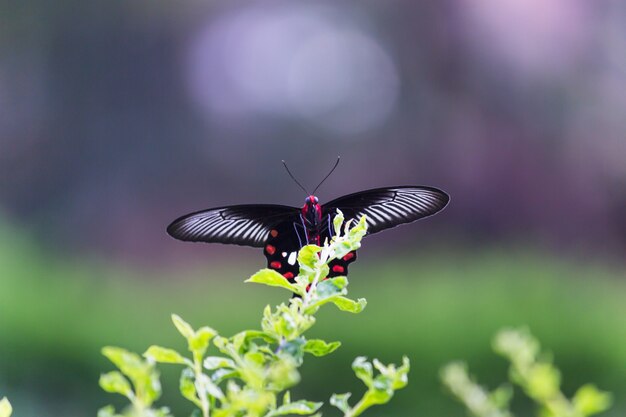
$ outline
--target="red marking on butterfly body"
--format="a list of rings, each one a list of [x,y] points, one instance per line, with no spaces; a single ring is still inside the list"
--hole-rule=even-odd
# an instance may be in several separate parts
[[[280,269],[282,265],[279,261],[274,261],[270,263],[270,267],[276,269]]]
[[[267,253],[270,255],[272,255],[276,252],[276,248],[273,246],[268,244],[265,248]]]

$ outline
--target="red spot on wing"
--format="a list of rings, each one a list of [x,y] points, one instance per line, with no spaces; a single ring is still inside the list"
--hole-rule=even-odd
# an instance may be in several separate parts
[[[270,232],[270,235],[275,238],[276,237],[278,236],[278,231],[276,229],[272,229]]]
[[[339,265],[335,265],[332,267],[332,271],[336,273],[342,273],[346,270],[345,269],[343,266]]]
[[[284,277],[289,280],[294,278],[294,274],[291,272],[287,272],[283,274]]]
[[[353,252],[349,252],[349,253],[345,255],[342,259],[345,261],[349,261],[350,259],[354,258],[354,254]]]
[[[276,253],[276,248],[273,246],[268,244],[265,248],[266,252],[270,255],[274,255],[275,251]]]
[[[274,261],[270,263],[270,267],[276,269],[280,269],[282,265],[281,262],[277,261]]]

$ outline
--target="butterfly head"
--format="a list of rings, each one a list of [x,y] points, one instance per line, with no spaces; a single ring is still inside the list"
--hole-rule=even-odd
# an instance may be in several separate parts
[[[308,205],[317,205],[319,200],[318,199],[317,197],[313,195],[309,195],[305,200],[305,204]]]
[[[305,204],[302,208],[302,216],[305,221],[307,227],[314,228],[321,223],[322,217],[322,210],[321,206],[317,197],[313,195],[309,195],[305,200]]]

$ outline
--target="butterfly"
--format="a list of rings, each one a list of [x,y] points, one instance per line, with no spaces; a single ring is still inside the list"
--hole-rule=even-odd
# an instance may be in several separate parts
[[[368,227],[368,235],[430,216],[442,210],[449,203],[449,195],[440,189],[424,186],[396,186],[372,189],[343,196],[323,204],[313,195],[319,186],[307,196],[301,208],[281,205],[259,204],[226,206],[208,209],[184,215],[171,223],[167,229],[169,235],[181,241],[232,244],[263,248],[268,267],[278,272],[292,283],[299,272],[297,257],[299,249],[308,244],[319,245],[333,236],[333,219],[338,209],[342,211],[346,220],[353,219],[357,221],[365,214]],[[347,276],[349,264],[356,260],[356,251],[351,251],[342,258],[330,261],[328,277]],[[304,189],[291,173],[285,163],[285,168],[300,187]]]

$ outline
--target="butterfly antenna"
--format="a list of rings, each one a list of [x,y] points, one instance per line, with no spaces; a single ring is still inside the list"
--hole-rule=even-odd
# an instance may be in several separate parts
[[[288,167],[284,159],[282,162],[285,168],[289,175],[300,188],[308,195],[310,194],[298,181],[291,172]]]
[[[313,193],[314,195],[317,190],[325,181],[334,171],[338,165],[340,161],[340,156],[338,156],[337,160],[333,167],[330,171],[324,178],[317,186],[314,190]]]

